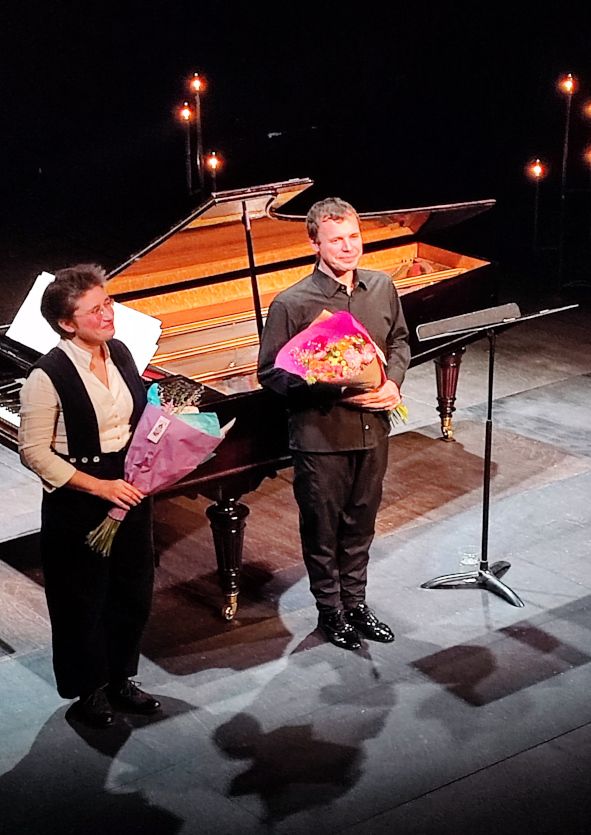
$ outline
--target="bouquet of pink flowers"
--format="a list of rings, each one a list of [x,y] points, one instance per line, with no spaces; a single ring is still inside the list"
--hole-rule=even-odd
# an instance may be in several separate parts
[[[148,402],[137,425],[126,455],[124,479],[136,487],[145,495],[151,495],[174,484],[210,457],[225,435],[231,424],[221,430],[216,413],[200,413],[196,407],[202,388],[180,378],[173,378],[157,383],[153,383],[148,390]],[[102,522],[87,535],[86,542],[95,552],[109,557],[116,532],[128,511],[113,506]]]
[[[387,360],[380,348],[374,342],[365,327],[348,312],[340,311],[334,313],[324,310],[310,325],[286,343],[276,357],[275,366],[300,377],[310,384],[321,382],[366,391],[379,388],[387,380],[384,369]],[[392,422],[407,421],[408,413],[407,407],[400,403],[390,413]]]

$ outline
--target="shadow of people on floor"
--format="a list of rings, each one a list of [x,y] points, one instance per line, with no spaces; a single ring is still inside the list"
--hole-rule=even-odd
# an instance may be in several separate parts
[[[20,835],[24,832],[34,832],[38,835],[62,835],[66,832],[83,832],[87,835],[102,835],[106,832],[144,832],[153,835],[175,835],[180,832],[185,822],[175,814],[154,804],[143,792],[130,788],[135,776],[145,774],[146,747],[133,741],[134,731],[148,724],[193,710],[193,706],[176,699],[164,698],[163,713],[152,717],[126,716],[118,715],[112,727],[99,730],[86,727],[77,720],[72,706],[58,709],[44,724],[27,753],[11,770],[0,776],[0,808],[3,814],[0,829],[4,835]],[[69,724],[74,733],[64,733],[64,723]]]
[[[239,713],[215,731],[214,742],[229,758],[253,761],[244,771],[232,779],[228,793],[232,797],[255,794],[259,796],[265,805],[268,813],[267,822],[280,820],[304,808],[326,804],[348,791],[361,778],[364,755],[357,745],[346,745],[325,740],[316,735],[312,722],[280,727],[268,732],[264,731],[258,719],[246,713]]]
[[[247,761],[245,769],[231,780],[227,793],[229,797],[258,795],[266,810],[265,823],[272,824],[304,810],[327,805],[349,792],[363,776],[366,757],[362,744],[379,735],[396,700],[393,683],[376,683],[376,672],[369,653],[343,656],[343,652],[335,649],[335,666],[315,653],[302,652],[302,641],[287,660],[286,668],[256,694],[251,712],[242,710],[217,727],[212,740],[229,759]],[[265,705],[273,705],[273,716],[282,716],[281,702],[295,700],[310,704],[305,721],[295,721],[266,730],[264,726]],[[293,667],[303,668],[299,674]]]

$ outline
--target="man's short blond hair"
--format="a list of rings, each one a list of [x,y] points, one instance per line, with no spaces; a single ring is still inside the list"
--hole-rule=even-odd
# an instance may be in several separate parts
[[[315,242],[318,240],[318,235],[320,223],[324,220],[328,219],[335,220],[341,220],[351,214],[359,220],[358,213],[351,204],[337,197],[329,197],[313,204],[309,210],[306,217],[306,226],[309,239]]]

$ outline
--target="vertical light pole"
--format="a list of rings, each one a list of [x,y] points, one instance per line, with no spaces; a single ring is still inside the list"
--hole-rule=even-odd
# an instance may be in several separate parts
[[[538,250],[538,237],[539,215],[539,188],[540,180],[546,177],[548,169],[546,165],[538,158],[529,162],[526,168],[526,173],[529,178],[533,180],[535,184],[534,205],[533,229],[532,248],[535,255]]]
[[[222,162],[216,151],[210,151],[207,157],[206,163],[210,174],[212,185],[212,192],[216,192],[216,181],[217,173],[221,166]]]
[[[565,230],[566,208],[566,178],[569,147],[570,119],[572,99],[577,87],[577,81],[570,72],[560,78],[557,84],[559,91],[563,93],[566,97],[565,129],[564,131],[562,161],[561,178],[560,205],[559,235],[558,258],[558,272],[559,284],[562,284],[564,264],[564,246]]]
[[[591,201],[591,145],[587,145],[583,151],[583,159],[589,171],[589,201]],[[583,104],[582,111],[582,115],[587,121],[591,121],[591,99],[587,99]],[[589,230],[589,236],[591,240],[591,224]]]
[[[186,181],[188,192],[191,195],[193,191],[192,178],[191,146],[190,125],[192,116],[192,112],[188,102],[184,102],[183,106],[179,109],[179,119],[184,123],[185,129],[185,155]]]
[[[583,159],[589,171],[590,181],[589,186],[589,190],[591,193],[591,145],[587,145],[583,152]],[[589,237],[591,240],[591,224],[589,230]]]
[[[189,81],[189,85],[194,95],[195,107],[196,143],[196,167],[199,184],[199,188],[203,191],[204,183],[204,168],[203,143],[200,94],[205,90],[205,83],[203,78],[196,71]]]

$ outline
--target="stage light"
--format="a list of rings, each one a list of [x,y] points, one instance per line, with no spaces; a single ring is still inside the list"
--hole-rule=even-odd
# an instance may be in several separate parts
[[[525,168],[526,174],[535,184],[534,203],[533,226],[532,249],[535,254],[538,250],[538,236],[539,214],[539,183],[548,175],[548,166],[537,157],[528,163]]]
[[[211,151],[207,159],[207,164],[209,169],[213,171],[217,170],[220,165],[221,160],[217,155],[217,151]]]
[[[220,169],[222,164],[222,159],[218,155],[216,151],[211,151],[208,155],[206,160],[206,164],[211,176],[212,184],[212,191],[216,191],[216,183],[217,173]]]
[[[577,91],[578,87],[578,82],[576,78],[570,73],[565,74],[558,79],[557,85],[559,90],[566,95],[571,96]]]
[[[526,167],[526,173],[529,178],[533,180],[539,180],[543,179],[547,176],[548,170],[547,165],[537,158],[528,163]]]
[[[199,73],[195,72],[189,81],[189,85],[193,93],[200,93],[205,91],[205,80]]]
[[[179,110],[179,118],[184,122],[190,122],[192,117],[192,112],[188,102],[184,102],[183,106]]]

